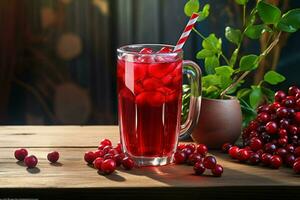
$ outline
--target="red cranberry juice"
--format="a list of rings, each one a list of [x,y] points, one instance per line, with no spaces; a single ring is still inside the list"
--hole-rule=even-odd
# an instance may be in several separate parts
[[[118,98],[119,122],[121,129],[121,139],[126,152],[131,156],[140,157],[169,157],[173,155],[177,142],[180,129],[180,124],[182,85],[182,59],[173,59],[166,62],[159,62],[143,60],[139,62],[135,62],[119,59],[117,72],[118,90]]]

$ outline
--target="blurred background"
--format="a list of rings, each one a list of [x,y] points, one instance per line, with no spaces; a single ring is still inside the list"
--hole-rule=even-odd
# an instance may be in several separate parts
[[[183,9],[186,0],[0,0],[0,124],[117,124],[116,69],[116,48],[125,44],[138,43],[158,43],[175,44],[188,19],[184,14]],[[287,77],[287,81],[277,87],[285,89],[291,84],[300,85],[299,73],[300,53],[300,31],[292,35],[283,35],[281,42],[264,64],[268,68],[273,68]],[[209,19],[196,26],[205,36],[214,31],[218,36],[224,37],[224,26],[239,26],[241,22],[240,9],[232,0],[204,0],[199,3],[211,3],[211,13]],[[201,47],[201,40],[193,33],[184,48],[185,58],[195,60],[195,54]],[[300,6],[300,1],[290,0],[271,0],[269,1],[280,5],[283,10]],[[242,50],[255,53],[264,44],[263,40],[256,42],[246,41]],[[248,84],[259,81],[263,72],[259,70],[251,75]],[[229,43],[224,43],[224,49],[231,51],[233,47]]]

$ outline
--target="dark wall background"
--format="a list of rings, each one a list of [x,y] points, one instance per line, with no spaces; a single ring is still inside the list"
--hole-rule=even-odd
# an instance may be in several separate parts
[[[117,119],[116,98],[115,62],[116,60],[115,49],[119,46],[132,43],[160,43],[175,44],[188,19],[184,16],[183,9],[186,0],[27,0],[1,0],[0,5],[0,124],[115,124]],[[222,1],[218,0],[202,0],[201,5],[208,2],[212,5],[210,19],[196,26],[205,36],[214,31],[218,36],[224,36],[223,29],[228,25],[237,27],[240,23],[240,9],[234,5],[233,0]],[[289,37],[281,52],[279,63],[277,67],[278,71],[287,76],[287,81],[278,87],[285,88],[292,83],[300,85],[299,74],[300,70],[298,64],[300,60],[299,45],[300,32]],[[195,52],[200,49],[201,41],[196,35],[192,34],[185,47],[185,59],[194,59]],[[250,42],[244,47],[245,51],[255,52],[259,47],[259,43]],[[289,1],[289,7],[300,7],[300,1]],[[229,52],[233,47],[224,42],[224,48]]]

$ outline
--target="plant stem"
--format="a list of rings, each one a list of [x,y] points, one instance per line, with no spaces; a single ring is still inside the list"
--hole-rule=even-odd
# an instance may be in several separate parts
[[[194,28],[192,30],[204,40],[206,40],[206,37],[199,32],[199,31]]]
[[[258,60],[257,61],[258,64],[263,58],[264,57],[268,54],[269,54],[272,49],[278,44],[280,37],[281,33],[280,31],[274,40],[260,55]],[[225,89],[222,91],[220,95],[221,99],[223,99],[227,92],[231,89],[238,85],[240,81],[244,79],[250,72],[251,71],[245,71],[238,79],[231,84]]]
[[[243,28],[245,26],[246,20],[246,5],[247,4],[243,5]]]

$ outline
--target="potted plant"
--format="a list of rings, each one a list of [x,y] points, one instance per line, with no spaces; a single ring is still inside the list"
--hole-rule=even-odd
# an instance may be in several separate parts
[[[200,116],[198,124],[191,135],[194,140],[199,143],[204,143],[213,148],[219,148],[223,143],[228,142],[234,143],[239,137],[241,132],[242,124],[246,125],[256,114],[256,108],[262,104],[273,101],[274,92],[268,88],[268,85],[275,85],[285,80],[285,77],[273,70],[266,72],[258,84],[252,85],[248,88],[241,88],[247,76],[253,71],[262,67],[260,64],[278,43],[283,33],[292,33],[297,31],[300,27],[300,9],[293,9],[284,13],[276,6],[261,0],[257,1],[253,7],[249,10],[248,0],[234,0],[238,5],[242,6],[243,14],[243,24],[241,28],[237,29],[229,26],[225,28],[225,38],[236,48],[229,54],[228,52],[224,53],[222,47],[222,38],[218,38],[214,32],[205,37],[201,32],[194,28],[193,30],[197,35],[203,39],[202,44],[202,49],[196,54],[196,58],[204,61],[205,76],[202,77],[203,95]],[[194,12],[199,12],[201,17],[199,17],[198,22],[205,20],[209,15],[210,6],[208,3],[200,10],[199,0],[189,0],[185,5],[184,10],[186,15],[189,16]],[[245,40],[258,40],[263,37],[267,37],[267,45],[257,54],[243,54],[241,48]],[[182,117],[184,121],[188,112],[189,96],[189,90],[188,86],[184,86]],[[225,56],[230,54],[230,58]]]

